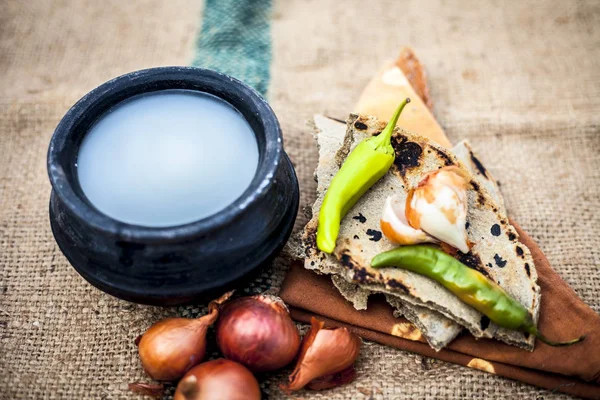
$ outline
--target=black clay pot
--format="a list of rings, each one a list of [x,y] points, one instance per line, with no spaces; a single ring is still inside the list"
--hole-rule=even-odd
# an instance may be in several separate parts
[[[243,283],[254,272],[271,261],[289,237],[297,214],[299,195],[298,183],[293,167],[283,149],[280,127],[272,109],[256,91],[236,79],[210,70],[182,67],[164,67],[129,73],[108,82],[90,92],[70,109],[59,124],[50,143],[48,157],[48,171],[53,190],[50,199],[50,220],[53,233],[60,248],[75,269],[88,281],[99,289],[125,300],[156,305],[173,305],[202,300]],[[249,188],[235,202],[216,214],[189,224],[164,228],[151,228],[128,224],[113,219],[98,211],[84,195],[78,181],[76,163],[80,144],[91,125],[111,107],[132,96],[166,89],[185,89],[206,92],[224,99],[240,111],[254,130],[259,150],[259,165]]]

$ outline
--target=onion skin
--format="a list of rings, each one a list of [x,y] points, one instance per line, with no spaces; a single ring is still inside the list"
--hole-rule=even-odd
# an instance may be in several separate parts
[[[311,328],[304,338],[296,366],[289,378],[289,384],[280,386],[284,391],[289,392],[299,390],[308,385],[318,390],[329,388],[352,381],[356,374],[350,369],[360,354],[361,340],[356,334],[352,333],[345,328],[329,329],[323,329],[324,323],[313,317],[311,321]]]
[[[350,383],[355,380],[356,376],[356,371],[353,364],[351,366],[343,370],[336,373],[317,378],[308,383],[305,387],[311,390],[324,390],[339,386]]]
[[[219,319],[216,325],[217,344],[225,357],[242,364],[255,373],[277,370],[292,362],[298,352],[300,345],[300,336],[296,326],[289,315],[289,311],[281,299],[274,296],[259,295],[248,297],[239,298],[224,305]]]
[[[261,397],[259,385],[256,379],[250,371],[239,363],[224,359],[218,359],[203,363],[193,368],[182,378],[177,387],[173,400],[260,400]]]
[[[141,362],[144,369],[151,378],[160,381],[174,381],[179,379],[192,367],[202,361],[206,352],[206,333],[209,327],[214,323],[218,316],[218,305],[224,302],[231,296],[232,292],[229,292],[209,304],[209,314],[196,319],[182,318],[171,318],[160,321],[154,324],[140,337],[136,341]]]
[[[128,387],[132,392],[147,396],[158,398],[164,396],[164,385],[160,384],[151,384],[140,382],[136,382],[134,383],[128,383]]]

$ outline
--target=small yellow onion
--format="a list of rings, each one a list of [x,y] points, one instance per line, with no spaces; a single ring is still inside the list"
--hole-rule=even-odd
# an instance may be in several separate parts
[[[206,333],[208,329],[216,320],[218,316],[218,306],[227,300],[234,292],[228,292],[216,300],[212,301],[209,305],[209,314],[196,319],[182,318],[171,318],[160,321],[154,324],[142,335],[136,341],[141,362],[144,369],[151,378],[161,381],[174,381],[179,379],[192,367],[202,361],[206,352]]]
[[[177,387],[173,400],[260,400],[261,397],[259,385],[256,379],[250,371],[240,364],[226,359],[218,359],[203,363],[193,368],[182,378]]]
[[[416,188],[410,190],[406,202],[406,219],[412,228],[421,230],[433,237],[456,248],[464,253],[468,253],[470,249],[470,244],[467,237],[466,226],[467,209],[468,205],[467,194],[470,178],[466,172],[455,166],[448,166],[430,173],[423,178]]]
[[[243,364],[253,372],[261,372],[272,371],[283,367],[293,361],[298,352],[300,345],[300,336],[296,326],[290,317],[289,312],[284,302],[279,297],[261,294],[256,296],[244,297],[229,302],[222,307],[221,314],[215,327],[218,346],[225,357],[229,359]]]
[[[329,388],[351,382],[355,377],[353,365],[360,353],[361,340],[356,334],[352,333],[345,328],[329,329],[323,329],[324,323],[313,317],[311,321],[311,328],[303,339],[299,357],[294,370],[290,376],[288,385],[281,385],[282,389],[289,392],[299,390],[306,386],[316,390]]]

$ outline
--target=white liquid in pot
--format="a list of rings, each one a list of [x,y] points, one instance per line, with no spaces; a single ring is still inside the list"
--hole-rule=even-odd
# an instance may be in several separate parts
[[[247,189],[255,174],[258,163],[258,147],[253,131],[242,115],[233,107],[219,98],[199,92],[184,90],[166,90],[133,97],[113,107],[94,124],[83,140],[78,156],[77,165],[79,181],[85,195],[98,210],[117,220],[148,227],[173,226],[192,222],[211,215],[223,209],[237,199]]]

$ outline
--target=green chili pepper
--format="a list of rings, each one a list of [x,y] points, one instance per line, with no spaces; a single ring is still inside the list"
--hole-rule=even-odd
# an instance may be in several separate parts
[[[332,253],[335,248],[336,242],[339,232],[341,220],[367,190],[386,174],[393,163],[395,158],[395,152],[391,144],[391,137],[395,126],[402,111],[411,100],[407,97],[400,105],[385,128],[379,135],[368,138],[359,143],[348,156],[340,169],[333,178],[324,198],[319,215],[319,222],[316,242],[319,249],[326,253]]]
[[[439,283],[465,303],[487,316],[491,321],[502,327],[532,334],[548,345],[555,346],[566,346],[582,341],[585,336],[566,342],[555,342],[547,339],[538,331],[528,310],[519,302],[506,293],[502,288],[479,272],[468,267],[438,248],[424,245],[412,245],[399,247],[389,251],[379,254],[372,259],[371,266],[377,268],[396,266],[423,275]]]

